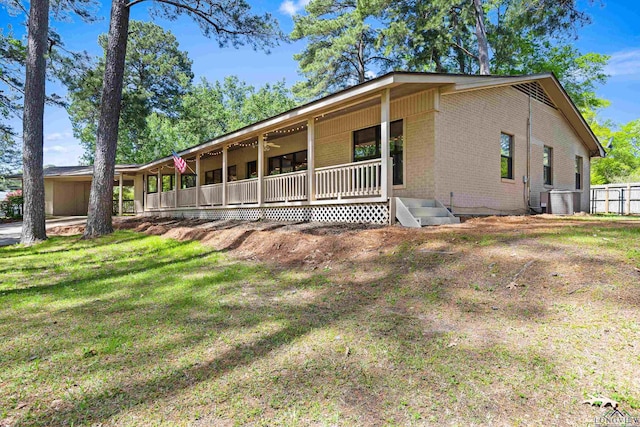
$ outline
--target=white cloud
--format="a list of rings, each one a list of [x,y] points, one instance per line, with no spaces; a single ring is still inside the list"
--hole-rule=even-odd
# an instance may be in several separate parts
[[[69,151],[69,149],[68,148],[61,145],[53,145],[55,146],[45,147],[43,148],[43,152],[46,153],[54,152],[55,153],[65,153]]]
[[[47,141],[58,141],[66,139],[72,136],[71,132],[56,132],[49,134],[45,135],[44,140]]]
[[[296,14],[303,9],[309,4],[310,0],[284,0],[281,4],[279,9],[281,13],[291,16]]]
[[[366,71],[365,73],[365,77],[368,79],[373,79],[377,77],[376,73],[372,71]]]
[[[606,73],[612,76],[640,76],[640,49],[634,50],[620,51],[612,54],[609,62],[605,69]]]

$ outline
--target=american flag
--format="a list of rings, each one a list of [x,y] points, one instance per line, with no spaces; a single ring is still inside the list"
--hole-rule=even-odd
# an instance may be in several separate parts
[[[174,151],[172,151],[174,163],[175,167],[181,172],[179,173],[184,173],[187,167],[186,161],[182,158]]]

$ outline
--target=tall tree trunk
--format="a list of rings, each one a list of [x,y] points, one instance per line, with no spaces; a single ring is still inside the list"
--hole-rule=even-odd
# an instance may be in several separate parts
[[[473,0],[476,20],[476,33],[478,44],[480,75],[489,75],[490,71],[488,49],[488,45],[484,21],[484,15],[482,5],[482,0]]]
[[[450,16],[455,36],[456,48],[456,57],[458,64],[458,69],[461,74],[465,74],[466,68],[466,62],[465,53],[462,48],[462,38],[460,35],[459,22],[458,18],[459,14],[459,11],[454,11]]]
[[[364,52],[364,43],[361,35],[358,45],[357,63],[358,67],[357,71],[358,75],[358,83],[364,83],[366,80],[366,74]]]
[[[435,71],[438,73],[446,73],[447,70],[445,68],[442,63],[441,57],[440,53],[438,49],[433,49],[432,52],[432,57],[435,64]]]
[[[106,59],[96,143],[96,149],[87,223],[84,235],[85,239],[113,233],[112,218],[113,189],[119,118],[120,114],[129,20],[129,11],[126,0],[113,0],[112,5]]]
[[[44,182],[43,171],[43,128],[45,97],[46,65],[45,57],[48,40],[49,0],[31,0],[28,24],[28,45],[26,63],[26,74],[24,90],[23,131],[23,180],[24,212],[21,242],[25,244],[30,244],[46,239]]]

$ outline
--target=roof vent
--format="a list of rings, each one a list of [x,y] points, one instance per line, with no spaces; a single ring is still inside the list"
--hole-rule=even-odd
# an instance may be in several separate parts
[[[533,81],[535,82],[514,85],[513,87],[520,91],[545,104],[555,109],[557,109],[556,105],[553,102],[549,97],[541,85],[537,81]]]

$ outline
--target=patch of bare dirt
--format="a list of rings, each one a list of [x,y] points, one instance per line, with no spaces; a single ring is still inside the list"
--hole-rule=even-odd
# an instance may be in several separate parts
[[[114,228],[132,230],[139,232],[183,241],[197,240],[220,251],[225,251],[238,258],[275,262],[286,265],[304,265],[312,267],[334,262],[366,260],[384,254],[396,251],[400,245],[405,244],[425,254],[450,255],[457,235],[479,240],[489,235],[517,235],[520,239],[529,234],[554,233],[565,227],[638,227],[638,221],[625,221],[607,222],[586,218],[561,218],[550,215],[533,216],[498,216],[468,219],[461,224],[411,229],[398,226],[381,226],[366,224],[291,223],[268,221],[252,221],[184,219],[149,217],[114,218]],[[82,225],[56,227],[49,230],[51,235],[69,235],[80,234],[85,230]]]

